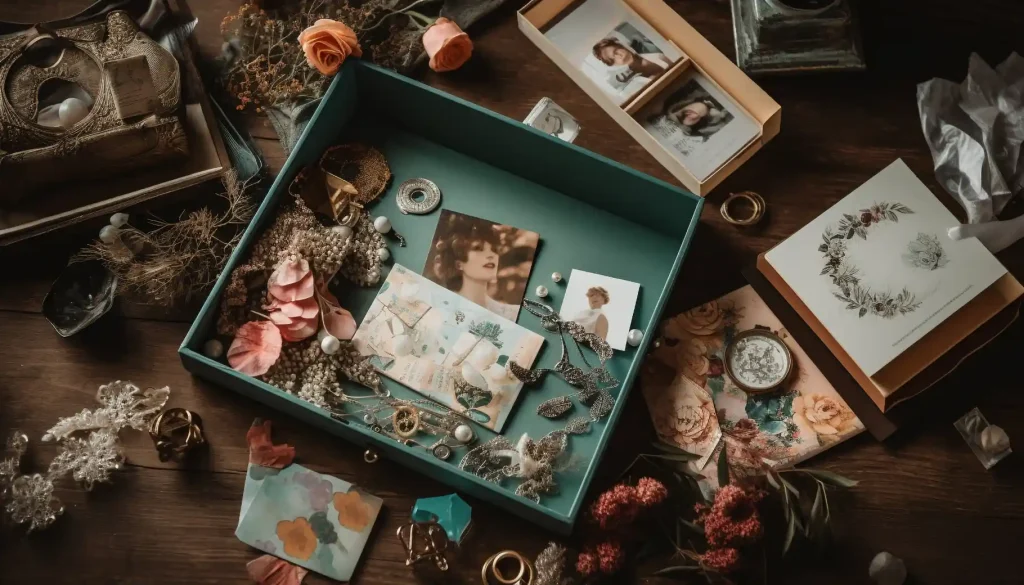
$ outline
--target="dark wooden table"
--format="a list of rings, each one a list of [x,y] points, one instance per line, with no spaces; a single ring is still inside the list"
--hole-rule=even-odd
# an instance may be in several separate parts
[[[443,485],[388,462],[365,465],[360,449],[222,389],[190,377],[175,352],[188,327],[190,313],[124,306],[75,339],[59,339],[39,312],[44,293],[69,256],[100,228],[91,224],[0,251],[0,432],[19,427],[36,440],[56,419],[93,406],[96,387],[115,378],[173,388],[170,403],[202,414],[211,446],[208,457],[185,467],[159,462],[147,436],[126,433],[129,464],[114,480],[88,494],[64,485],[58,492],[68,507],[65,517],[44,533],[25,536],[19,526],[0,529],[0,584],[59,583],[246,583],[244,564],[257,554],[234,537],[246,462],[245,431],[255,416],[274,418],[278,438],[294,445],[305,465],[359,484],[385,499],[386,511],[353,582],[376,585],[414,582],[393,531],[407,517],[414,498],[448,493]],[[830,75],[765,79],[760,83],[783,106],[783,132],[712,194],[668,311],[675,312],[743,285],[739,267],[798,228],[899,156],[939,194],[915,106],[915,84],[936,76],[962,80],[971,50],[994,63],[1021,46],[1024,5],[1016,1],[865,0],[861,5],[870,71],[860,75]],[[837,515],[838,542],[827,556],[803,554],[790,561],[777,583],[865,583],[867,562],[877,551],[888,550],[904,558],[917,583],[1022,583],[1018,546],[1024,539],[1024,472],[1016,456],[985,472],[950,423],[970,406],[977,405],[1015,441],[1024,437],[1024,395],[1016,370],[1024,337],[1020,323],[946,381],[958,398],[888,444],[882,446],[865,433],[812,462],[862,481]],[[518,31],[511,5],[481,22],[473,32],[477,51],[469,67],[451,74],[418,73],[427,83],[520,120],[542,96],[550,97],[582,121],[578,144],[663,179],[672,178]],[[482,502],[473,501],[477,530],[449,576],[453,583],[476,583],[480,562],[494,551],[511,547],[535,555],[552,536]],[[679,0],[671,4],[724,53],[734,53],[729,5],[711,0]],[[768,200],[769,214],[761,226],[739,231],[721,221],[717,205],[729,191],[756,189]],[[49,20],[76,12],[88,0],[47,0],[0,5],[0,19]],[[219,21],[239,0],[207,0],[191,4],[200,19],[197,35],[206,57],[219,52]],[[651,434],[645,405],[637,392],[614,439],[628,445],[643,444]],[[272,168],[279,169],[284,157],[267,120],[253,117],[247,123]],[[1000,256],[1019,278],[1024,276],[1023,246],[1017,245]],[[605,477],[615,477],[631,449],[615,449],[601,469]],[[47,445],[34,450],[33,463],[44,466],[55,450]],[[308,583],[328,582],[312,574]]]

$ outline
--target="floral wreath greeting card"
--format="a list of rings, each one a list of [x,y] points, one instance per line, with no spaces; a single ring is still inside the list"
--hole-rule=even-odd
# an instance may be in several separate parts
[[[896,161],[765,255],[765,259],[864,374],[871,377],[1007,273],[1005,267],[976,239],[950,240],[947,229],[960,223],[900,159]]]

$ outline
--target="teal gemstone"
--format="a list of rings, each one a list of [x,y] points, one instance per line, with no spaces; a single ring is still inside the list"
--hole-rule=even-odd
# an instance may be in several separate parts
[[[471,507],[455,493],[445,496],[417,499],[412,510],[412,519],[416,522],[437,522],[445,531],[448,538],[451,542],[460,543],[462,538],[468,530],[471,523]]]

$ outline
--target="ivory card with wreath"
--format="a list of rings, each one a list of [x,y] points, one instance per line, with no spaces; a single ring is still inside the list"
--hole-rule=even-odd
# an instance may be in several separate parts
[[[872,376],[1006,273],[999,261],[976,239],[953,241],[947,235],[948,228],[960,223],[901,160],[897,160],[820,216],[766,254],[766,260],[866,375]]]

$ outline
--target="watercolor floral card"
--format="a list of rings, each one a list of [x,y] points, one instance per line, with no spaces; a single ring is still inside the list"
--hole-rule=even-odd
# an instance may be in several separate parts
[[[384,375],[440,403],[466,415],[486,427],[500,432],[523,386],[505,367],[510,358],[528,369],[535,362],[545,338],[397,264],[391,271],[353,338],[354,346]]]
[[[382,500],[334,477],[318,473],[295,463],[281,470],[257,465],[249,465],[240,521],[235,533],[238,538],[253,547],[334,579],[347,582],[351,577],[364,549],[382,505]]]
[[[644,364],[641,386],[660,440],[701,457],[689,464],[691,469],[705,478],[704,484],[717,486],[717,463],[720,450],[725,448],[732,474],[759,474],[764,468],[795,464],[864,431],[864,426],[753,289],[747,286],[666,320],[661,325],[661,344],[653,350]],[[754,328],[770,330],[783,340],[792,353],[795,370],[781,390],[768,394],[748,394],[729,379],[723,364],[724,351],[738,334]],[[714,416],[709,418],[699,411],[708,409],[699,401],[704,392],[711,397]],[[720,433],[721,439],[709,448],[706,439]]]

